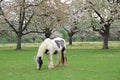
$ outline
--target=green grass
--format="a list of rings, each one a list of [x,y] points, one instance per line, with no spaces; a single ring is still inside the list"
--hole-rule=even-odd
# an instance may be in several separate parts
[[[44,54],[44,63],[42,67],[41,71],[36,70],[36,64],[34,60],[34,56],[36,55],[39,44],[35,43],[36,44],[22,44],[23,48],[21,51],[16,51],[15,48],[15,44],[0,44],[0,80],[120,80],[120,42],[110,42],[110,49],[106,50],[101,49],[102,47],[102,43],[100,42],[85,42],[83,43],[77,42],[72,45],[74,46],[67,46],[67,51],[68,65],[64,67],[65,66],[55,67],[54,69],[50,70],[47,68],[47,58]],[[54,63],[56,60],[56,56],[54,56]]]

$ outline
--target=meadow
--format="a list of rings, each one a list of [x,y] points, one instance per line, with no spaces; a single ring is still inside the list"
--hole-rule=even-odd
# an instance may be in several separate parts
[[[67,52],[66,50],[68,64],[67,66],[63,66],[55,67],[54,69],[50,70],[47,68],[48,61],[46,55],[44,55],[44,62],[41,70],[40,71],[36,69],[36,63],[34,59],[34,55],[35,57],[37,52],[38,46],[41,44],[37,43],[23,43],[22,46],[22,50],[18,51],[19,50],[15,50],[15,44],[0,44],[0,80],[120,80],[120,42],[109,42],[109,49],[107,50],[101,49],[102,47],[102,42],[74,42],[72,46],[68,45],[67,46]],[[56,62],[56,56],[54,56],[54,62]]]

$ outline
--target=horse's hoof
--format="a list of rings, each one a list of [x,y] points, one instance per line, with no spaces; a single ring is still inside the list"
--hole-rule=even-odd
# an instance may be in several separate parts
[[[54,67],[54,65],[50,65],[49,67],[48,65],[48,69],[53,69]]]
[[[60,64],[55,64],[55,68],[56,67],[60,66]]]
[[[63,66],[67,66],[67,64],[63,64]]]

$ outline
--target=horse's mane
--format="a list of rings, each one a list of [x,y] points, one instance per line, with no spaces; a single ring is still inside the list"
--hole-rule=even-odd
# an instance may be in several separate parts
[[[43,54],[45,51],[48,45],[52,42],[51,39],[48,38],[44,40],[41,44],[38,50],[37,56],[43,56]]]

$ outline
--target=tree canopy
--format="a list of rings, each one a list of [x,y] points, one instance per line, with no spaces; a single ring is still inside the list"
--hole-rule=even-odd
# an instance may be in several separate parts
[[[119,37],[120,27],[119,28],[120,12],[120,1],[118,0],[73,0],[0,0],[0,34],[1,34],[5,33],[6,35],[7,30],[16,34],[16,39],[17,45],[16,49],[21,49],[21,41],[23,36],[32,33],[39,33],[43,35],[44,35],[45,38],[49,38],[54,32],[59,30],[60,29],[64,28],[64,29],[69,37],[70,44],[72,43],[72,39],[73,35],[76,35],[82,38],[83,38],[88,35],[91,36],[92,36],[96,33],[92,32],[93,31],[97,32],[102,36],[103,40],[103,47],[104,49],[108,49],[108,42],[110,37],[112,33],[118,37]]]

